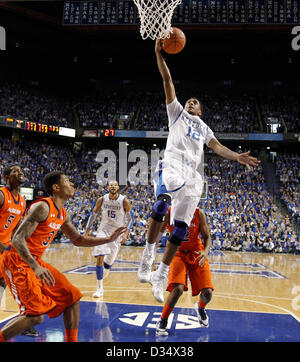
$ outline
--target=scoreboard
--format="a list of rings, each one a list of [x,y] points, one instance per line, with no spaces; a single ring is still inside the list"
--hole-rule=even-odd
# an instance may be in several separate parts
[[[172,24],[260,24],[295,24],[300,23],[300,0],[183,0],[175,9],[172,20]],[[135,25],[140,24],[137,8],[132,0],[100,0],[96,1],[65,1],[63,15],[63,25],[83,26],[90,25]]]
[[[46,124],[43,123],[17,119],[3,116],[0,116],[0,126],[5,127],[20,129],[37,133],[41,133],[48,134],[63,136],[71,137],[75,137],[75,129],[68,128]]]

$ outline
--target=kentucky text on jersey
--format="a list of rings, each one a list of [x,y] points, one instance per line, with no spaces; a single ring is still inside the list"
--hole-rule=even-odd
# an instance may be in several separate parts
[[[119,210],[121,209],[121,206],[119,205],[112,205],[104,204],[103,207],[103,209]]]

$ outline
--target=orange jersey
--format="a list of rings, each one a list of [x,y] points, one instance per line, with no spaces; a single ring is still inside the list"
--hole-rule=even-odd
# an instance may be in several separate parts
[[[9,245],[10,241],[13,230],[15,229],[24,213],[26,208],[26,202],[24,198],[19,194],[16,199],[7,187],[2,187],[0,189],[4,196],[4,203],[0,211],[0,241],[4,244]]]
[[[214,288],[211,277],[211,273],[208,258],[204,265],[200,267],[195,251],[204,250],[204,246],[199,235],[200,231],[200,222],[199,209],[196,207],[189,229],[189,233],[187,237],[188,241],[182,241],[181,245],[170,265],[167,289],[170,293],[173,289],[175,284],[180,284],[184,285],[184,291],[188,290],[188,276],[190,281],[192,289],[192,295],[195,296],[199,294],[202,289],[207,288],[214,290]],[[174,227],[167,225],[170,233],[173,231]],[[171,212],[171,206],[168,211]]]
[[[186,238],[188,240],[182,242],[180,247],[179,250],[204,250],[204,246],[201,239],[199,235],[200,231],[200,223],[199,210],[200,209],[196,208],[189,228],[189,232]],[[174,226],[167,225],[168,231],[169,229],[170,234],[173,232]],[[171,213],[171,207],[169,207],[169,213]]]
[[[49,207],[49,213],[46,221],[39,223],[37,227],[34,231],[32,235],[26,240],[27,245],[31,254],[35,256],[40,258],[43,254],[48,245],[51,243],[60,228],[64,222],[66,217],[66,211],[63,207],[61,210],[58,209],[51,198],[47,197],[39,200],[37,202],[43,201],[48,203]]]

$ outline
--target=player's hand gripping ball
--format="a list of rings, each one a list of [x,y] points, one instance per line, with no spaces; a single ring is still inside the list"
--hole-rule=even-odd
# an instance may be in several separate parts
[[[173,32],[170,33],[170,37],[162,40],[162,48],[166,53],[171,54],[176,54],[180,52],[184,48],[186,43],[186,39],[185,35],[181,29],[174,27],[172,27]]]

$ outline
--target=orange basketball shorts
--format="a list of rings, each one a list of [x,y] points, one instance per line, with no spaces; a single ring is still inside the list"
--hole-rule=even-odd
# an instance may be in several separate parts
[[[188,291],[188,277],[191,284],[192,292],[192,296],[198,295],[202,289],[206,288],[210,288],[214,291],[214,287],[212,282],[211,273],[209,265],[209,261],[207,260],[204,266],[200,267],[197,262],[191,262],[187,256],[180,253],[177,253],[174,258],[170,265],[168,277],[168,285],[166,290],[170,292],[174,289],[174,284],[180,284],[184,285],[184,291]]]
[[[54,318],[59,316],[65,309],[81,299],[82,295],[78,288],[72,285],[65,276],[51,265],[40,259],[36,259],[41,266],[50,270],[55,280],[55,285],[49,287],[41,282],[34,272],[21,258],[16,252],[9,252],[5,251],[2,255],[2,261],[0,265],[0,270],[16,301],[20,310],[20,315],[40,315],[47,314],[49,318]]]

